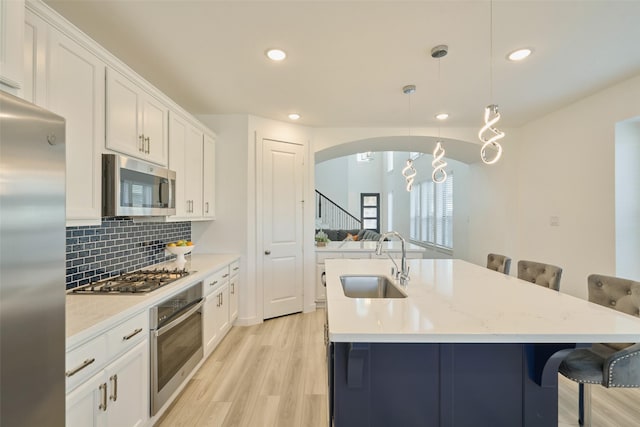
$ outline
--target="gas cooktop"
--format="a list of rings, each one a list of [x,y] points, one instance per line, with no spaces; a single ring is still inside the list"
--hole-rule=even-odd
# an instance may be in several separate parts
[[[185,270],[173,269],[154,269],[150,270],[142,270],[126,273],[107,279],[81,286],[73,289],[72,293],[83,294],[140,294],[147,293],[169,284],[181,278],[188,276],[191,273]]]

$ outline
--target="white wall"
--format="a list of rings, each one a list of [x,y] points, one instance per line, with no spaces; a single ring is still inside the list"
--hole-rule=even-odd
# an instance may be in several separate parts
[[[615,168],[616,174],[615,178],[616,188],[615,194],[616,214],[616,275],[620,277],[631,278],[640,282],[640,165],[640,117],[625,121],[617,124],[615,134]]]
[[[347,156],[315,164],[315,183],[316,189],[340,206],[344,208],[348,207],[348,185],[344,184],[348,182],[348,156]]]
[[[262,248],[258,247],[257,225],[259,219],[256,208],[257,187],[256,182],[256,148],[263,138],[300,143],[305,147],[305,165],[313,165],[314,161],[310,143],[310,131],[304,127],[247,115],[205,115],[197,117],[216,133],[216,221],[192,222],[192,236],[198,247],[198,252],[233,252],[241,254],[242,270],[240,288],[238,325],[246,325],[262,322],[263,304],[260,272]],[[304,215],[304,311],[315,310],[315,298],[314,217],[314,210],[305,208]],[[307,167],[305,173],[305,199],[310,201],[309,205],[313,207],[313,167]]]
[[[361,215],[361,204],[360,197],[361,193],[382,193],[382,175],[381,175],[383,160],[381,153],[373,153],[373,160],[366,162],[358,162],[356,155],[348,156],[348,178],[347,182],[348,194],[347,210],[358,219]],[[381,219],[387,214],[381,209],[380,211]],[[381,201],[383,196],[381,195]],[[381,222],[381,225],[385,222]]]
[[[587,294],[586,282],[588,274],[595,273],[616,275],[615,206],[615,127],[618,122],[640,115],[640,75],[593,95],[523,126],[516,176],[511,177],[517,179],[517,251],[510,253],[518,259],[538,260],[560,266],[564,269],[561,287],[562,292],[585,298]],[[558,216],[559,226],[550,226],[550,219]],[[493,226],[493,233],[503,232],[500,226]],[[473,239],[470,246],[475,246],[480,243]]]

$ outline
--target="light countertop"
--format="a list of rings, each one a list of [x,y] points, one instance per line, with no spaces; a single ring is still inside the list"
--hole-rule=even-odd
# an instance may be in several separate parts
[[[350,298],[344,295],[339,277],[346,274],[390,275],[391,261],[383,259],[332,259],[326,261],[327,309],[330,340],[334,342],[499,342],[541,343],[640,342],[640,319],[569,295],[558,292],[460,260],[440,259],[408,260],[411,280],[404,290],[408,297],[400,299]]]
[[[166,286],[149,293],[141,294],[113,295],[96,295],[67,293],[66,300],[66,327],[67,349],[88,338],[108,329],[119,319],[123,319],[147,309],[156,303],[180,291],[185,287],[204,279],[207,275],[240,258],[238,254],[194,254],[187,258],[187,263],[185,267],[191,274]],[[171,269],[176,267],[175,262],[168,262],[144,268],[148,269],[165,267]]]
[[[362,241],[329,241],[326,246],[320,247],[316,247],[316,252],[348,251],[361,252],[375,252],[377,241],[364,240]],[[401,242],[396,240],[391,240],[383,242],[383,251],[401,252]],[[424,252],[426,248],[410,243],[406,243],[405,248],[406,252]]]

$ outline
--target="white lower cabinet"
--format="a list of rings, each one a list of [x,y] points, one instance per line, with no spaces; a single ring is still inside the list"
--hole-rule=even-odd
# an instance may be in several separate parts
[[[204,306],[203,325],[203,336],[205,357],[211,353],[226,333],[230,326],[229,319],[229,284],[226,282],[220,286],[212,293],[207,296]]]
[[[240,259],[230,264],[229,268],[230,270],[229,299],[229,320],[231,326],[238,317],[238,307],[240,268]]]
[[[114,361],[68,394],[66,400],[66,427],[73,427],[137,427],[145,425],[148,418],[149,406],[149,360],[148,340],[145,340]]]

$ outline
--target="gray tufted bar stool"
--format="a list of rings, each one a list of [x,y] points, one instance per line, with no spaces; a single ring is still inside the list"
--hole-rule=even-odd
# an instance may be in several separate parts
[[[522,260],[518,262],[518,278],[545,287],[558,291],[560,286],[560,282],[562,273],[562,268],[553,265],[530,261]]]
[[[560,365],[559,372],[566,377],[579,383],[579,425],[591,426],[591,384],[599,384],[605,387],[640,387],[640,343],[610,343],[608,344],[595,344],[590,348],[579,348],[570,352]],[[640,282],[615,277],[593,274],[588,277],[588,293],[589,301],[635,316],[640,317]]]
[[[487,257],[487,268],[507,275],[509,274],[511,262],[511,258],[503,255],[496,254],[490,253]]]

